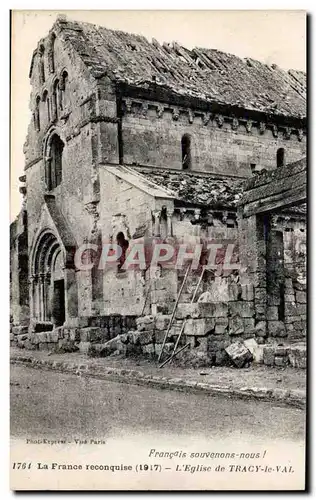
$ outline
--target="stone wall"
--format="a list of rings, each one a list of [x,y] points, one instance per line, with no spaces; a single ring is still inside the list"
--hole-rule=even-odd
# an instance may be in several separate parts
[[[267,242],[268,257],[266,262],[267,268],[267,324],[270,337],[285,337],[292,342],[305,339],[306,335],[306,305],[307,299],[306,294],[307,290],[306,279],[306,224],[303,218],[292,216],[277,215],[272,217],[272,225]],[[268,258],[272,247],[272,255]]]
[[[307,365],[307,354],[306,345],[298,343],[292,345],[282,344],[277,346],[275,345],[267,345],[263,347],[263,363],[267,366],[271,366],[282,367],[291,366],[297,368],[306,369]]]
[[[167,336],[168,327],[172,314],[161,314],[139,317],[136,321],[138,331],[129,333],[132,337],[129,342],[140,346],[140,352],[145,355],[156,357],[160,354],[165,337],[167,339],[164,352],[165,357],[172,352],[178,336],[184,323],[183,334],[179,343],[179,347],[190,344],[188,351],[184,355],[184,361],[196,365],[202,366],[221,365],[229,362],[225,349],[232,343],[254,337],[258,343],[264,343],[263,333],[255,326],[253,302],[248,301],[232,300],[228,302],[205,303],[201,302],[192,304],[186,303],[180,303],[175,313],[174,320]],[[108,350],[112,346],[108,345],[104,350]],[[231,299],[235,298],[232,291]]]
[[[184,134],[189,134],[191,139],[192,170],[213,172],[223,174],[241,176],[251,176],[251,164],[269,169],[276,168],[276,156],[278,148],[285,148],[286,163],[297,160],[306,155],[306,143],[305,136],[301,142],[294,133],[287,138],[281,131],[275,136],[271,129],[259,130],[259,124],[254,122],[250,130],[245,120],[235,127],[231,118],[223,119],[223,123],[217,121],[215,115],[205,122],[204,113],[184,108],[176,113],[174,107],[151,101],[146,102],[141,100],[126,99],[122,126],[123,148],[123,156],[124,164],[131,165],[135,164],[176,169],[182,169],[182,160],[181,139]]]
[[[49,228],[59,237],[59,229],[51,217],[44,200],[47,189],[45,182],[45,164],[48,154],[46,143],[50,134],[57,133],[64,143],[62,181],[51,193],[77,246],[86,241],[110,243],[121,230],[129,241],[153,236],[155,213],[164,203],[109,173],[104,165],[140,165],[178,169],[182,168],[181,138],[188,133],[191,138],[192,169],[238,176],[251,176],[251,164],[269,169],[276,167],[276,152],[279,147],[285,148],[286,163],[305,156],[305,136],[290,128],[278,127],[200,112],[196,109],[181,108],[168,104],[131,99],[125,95],[120,103],[114,86],[106,76],[94,79],[80,57],[73,50],[69,41],[60,37],[56,37],[53,65],[51,61],[51,38],[39,41],[38,50],[32,61],[30,106],[32,115],[25,147],[29,256],[41,229]],[[212,222],[202,224],[194,210],[179,208],[172,215],[173,238],[178,242],[204,238],[236,241],[240,229],[247,223],[247,232],[256,239],[247,241],[246,262],[255,262],[250,281],[255,287],[242,288],[241,283],[223,275],[208,277],[201,285],[201,293],[208,293],[208,301],[212,303],[227,303],[227,314],[214,321],[217,316],[191,317],[192,331],[201,331],[203,321],[211,319],[209,334],[215,345],[223,345],[233,336],[253,334],[260,339],[267,335],[280,337],[304,332],[305,289],[300,276],[292,275],[291,266],[297,270],[297,256],[289,257],[289,250],[294,245],[287,235],[284,240],[285,264],[285,327],[275,323],[275,304],[267,304],[265,275],[263,271],[265,246],[261,222],[252,218],[238,226],[227,227],[220,217],[212,217]],[[142,271],[119,273],[113,269],[105,273],[77,272],[75,280],[78,290],[78,317],[118,314],[140,316],[152,276]],[[183,273],[163,270],[154,277],[155,283],[151,290],[146,312],[170,314],[180,286]],[[62,94],[63,107],[57,110],[52,106],[55,84],[67,71],[67,82]],[[182,302],[190,302],[197,278],[190,277],[183,293]],[[205,331],[201,337],[200,346],[205,345]],[[267,331],[266,319],[271,322]],[[165,235],[161,223],[161,236]]]
[[[28,253],[27,230],[27,216],[24,206],[15,220],[10,226],[10,323],[13,325],[27,325],[29,321],[29,303],[28,280]]]
[[[63,326],[50,330],[51,325],[46,325],[48,329],[45,332],[45,325],[42,325],[41,331],[34,331],[39,329],[37,324],[35,328],[29,327],[13,327],[10,338],[11,345],[23,348],[44,350],[48,350],[56,352],[69,352],[78,351],[86,353],[91,349],[93,345],[107,342],[119,335],[125,334],[130,330],[136,327],[136,316],[131,316],[111,315],[86,318],[79,318],[80,327],[69,327]]]

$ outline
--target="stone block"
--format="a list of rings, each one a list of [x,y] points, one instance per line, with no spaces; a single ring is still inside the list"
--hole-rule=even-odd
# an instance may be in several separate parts
[[[297,368],[306,368],[306,346],[304,345],[297,345],[292,347],[290,347],[288,353],[288,359],[291,366]]]
[[[236,315],[232,318],[229,318],[229,326],[228,331],[229,329],[229,335],[240,335],[244,333],[244,325],[243,321],[241,317]]]
[[[154,328],[154,316],[151,315],[142,317],[136,319],[136,323],[138,331],[152,331]]]
[[[257,288],[258,287],[262,287],[266,280],[266,273],[264,272],[258,271],[254,273],[251,273],[250,279],[252,284]]]
[[[151,343],[151,344],[142,345],[142,352],[147,355],[154,355],[155,353],[155,348],[154,344]]]
[[[268,321],[267,323],[268,327],[268,331],[271,336],[276,337],[281,337],[286,336],[286,332],[284,323],[280,321]]]
[[[254,299],[254,286],[251,284],[242,284],[241,287],[241,296],[242,300],[247,301],[253,301]]]
[[[39,343],[46,343],[50,340],[48,340],[48,336],[50,332],[39,332],[38,334],[37,332],[38,342]]]
[[[20,334],[15,337],[17,337],[17,341],[20,342],[28,339],[28,334]]]
[[[248,349],[243,343],[238,341],[225,348],[226,353],[234,364],[236,367],[241,368],[247,363],[251,361],[252,361],[252,355],[250,351]]]
[[[255,288],[255,294],[254,292],[255,301],[259,303],[265,303],[266,301],[267,294],[266,292],[266,288]]]
[[[38,345],[40,341],[39,336],[38,338],[38,334],[34,333],[30,333],[29,336],[30,341],[35,345]]]
[[[154,339],[154,332],[152,331],[140,331],[139,339],[139,343],[142,345],[145,345],[153,343]]]
[[[295,316],[299,314],[298,310],[297,312],[297,307],[295,303],[285,302],[284,309],[286,317],[287,316]]]
[[[286,367],[287,361],[286,357],[282,356],[275,356],[274,361],[275,366],[284,367],[285,365]]]
[[[296,281],[294,281],[293,284],[293,288],[296,290],[302,291],[306,291],[306,283],[300,283]]]
[[[196,305],[199,311],[199,317],[202,318],[208,318],[227,317],[228,315],[228,307],[227,303],[219,302],[210,303],[202,302],[198,302]]]
[[[267,305],[272,306],[279,306],[281,303],[280,297],[279,297],[272,295],[268,295],[267,298]]]
[[[243,321],[245,333],[254,333],[255,335],[255,322],[254,318],[243,318]]]
[[[212,294],[208,291],[206,291],[201,294],[198,299],[198,303],[208,303],[212,302],[213,296],[212,298]]]
[[[266,307],[261,305],[256,305],[255,303],[255,315],[256,319],[260,321],[261,320],[266,320]]]
[[[28,334],[28,326],[13,326],[12,329],[12,333],[15,335],[19,335]]]
[[[273,320],[277,321],[279,319],[278,314],[278,307],[274,306],[268,306],[267,309],[267,319],[269,320]]]
[[[145,332],[145,331],[149,332],[153,332],[155,328],[154,323],[145,323],[137,326],[137,330],[140,332]],[[118,332],[118,328],[120,327],[115,327],[113,331],[117,334],[121,333],[120,332],[120,329]]]
[[[272,366],[274,365],[275,351],[275,347],[270,345],[264,345],[263,348],[263,363],[268,366]]]
[[[83,316],[78,318],[78,327],[80,328],[84,328],[89,326],[89,319],[90,318],[86,317]]]
[[[283,355],[283,357],[287,356],[288,352],[288,348],[287,347],[282,345],[279,345],[275,347],[275,356],[282,357]]]
[[[199,303],[180,303],[176,311],[175,316],[176,319],[194,318],[198,318],[202,316],[201,312],[201,308],[199,307]]]
[[[167,332],[167,330],[161,331],[163,330],[156,330],[154,336],[155,343],[159,344],[163,343],[165,336]],[[172,337],[173,331],[172,333],[171,329],[168,335],[168,339],[170,339]],[[179,332],[180,334],[180,331]]]
[[[299,359],[297,363],[297,368],[304,369],[308,368],[307,367],[307,359],[306,357],[302,357],[301,359],[300,357],[300,361]]]
[[[293,294],[284,294],[284,301],[286,302],[293,303],[291,304],[295,305],[295,295]]]
[[[185,324],[184,330],[184,334],[186,335],[195,336],[203,336],[207,334],[211,331],[215,329],[215,319],[213,318],[201,318],[199,319],[188,319]]]
[[[233,316],[237,315],[243,318],[250,318],[254,316],[254,306],[253,302],[249,302],[239,301],[237,302],[230,302],[229,305],[229,313],[232,317]]]
[[[296,308],[297,314],[298,314],[304,318],[306,317],[306,303],[298,303]]]
[[[181,325],[175,325],[170,328],[170,336],[178,336],[181,330]]]
[[[59,332],[54,330],[50,332],[47,332],[47,341],[51,343],[57,343],[59,339]]]
[[[255,330],[256,336],[261,337],[265,337],[267,336],[267,332],[266,323],[265,321],[259,321],[255,326]]]
[[[69,328],[69,340],[79,342],[80,340],[86,342],[84,341],[89,341],[89,338],[84,338],[86,337],[81,338],[81,333],[81,329],[77,328]],[[82,330],[83,332],[84,330],[84,329]]]
[[[108,336],[109,336],[108,332],[104,329],[99,327],[89,327],[80,330],[78,329],[72,329],[70,332],[70,339],[73,340],[81,340],[81,342],[98,342],[102,341],[104,342],[108,340]]]
[[[172,316],[166,315],[157,315],[155,319],[155,326],[156,330],[166,330],[168,327],[171,317]]]
[[[241,293],[241,286],[236,283],[229,283],[227,287],[228,301],[237,301],[240,299]]]
[[[218,318],[220,317],[224,317],[225,319],[228,315],[228,304],[222,303],[219,302],[214,304],[215,306],[214,317]],[[202,305],[202,309],[201,311],[204,317],[212,317],[207,314],[207,309],[206,307]],[[204,312],[203,310],[205,307],[206,311]]]
[[[223,334],[227,332],[228,326],[228,318],[216,318],[215,329],[215,334]]]
[[[300,322],[300,316],[296,315],[297,316],[285,316],[284,323],[289,324],[294,324],[296,322]]]
[[[251,353],[253,358],[253,361],[258,364],[263,363],[263,346],[259,345],[258,344],[254,338],[250,338],[243,341],[244,344]]]

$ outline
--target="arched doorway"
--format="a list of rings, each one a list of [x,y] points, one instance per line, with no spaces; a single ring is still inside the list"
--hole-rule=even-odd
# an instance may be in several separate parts
[[[33,319],[39,322],[50,322],[55,326],[61,326],[65,320],[65,304],[64,253],[56,236],[51,231],[44,231],[40,236],[37,241],[33,255],[32,266],[32,274],[31,279],[32,283],[31,294],[32,311],[31,312]]]

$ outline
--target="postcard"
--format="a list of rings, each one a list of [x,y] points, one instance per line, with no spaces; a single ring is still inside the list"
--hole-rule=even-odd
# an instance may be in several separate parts
[[[10,485],[12,490],[231,491],[302,491],[306,489],[306,290],[306,142],[307,138],[306,79],[306,13],[302,11],[31,11],[11,11],[11,208],[10,233]]]

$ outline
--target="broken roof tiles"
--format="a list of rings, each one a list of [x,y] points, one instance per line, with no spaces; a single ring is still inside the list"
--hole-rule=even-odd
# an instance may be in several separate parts
[[[209,102],[239,107],[249,110],[255,110],[270,114],[302,118],[306,117],[306,73],[294,70],[284,71],[276,65],[270,66],[249,58],[243,59],[236,56],[213,49],[197,48],[189,50],[176,43],[160,45],[155,39],[151,43],[143,36],[108,29],[89,23],[82,23],[58,18],[53,28],[73,47],[96,78],[106,75],[115,81],[143,88],[153,84],[175,94],[194,97]]]
[[[224,178],[220,178],[211,174],[207,175],[196,173],[179,171],[179,172],[161,169],[154,171],[139,167],[132,167],[146,179],[175,193],[176,199],[187,204],[208,206],[217,207],[235,207],[242,196],[242,190],[244,179],[239,179],[231,177]]]

